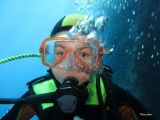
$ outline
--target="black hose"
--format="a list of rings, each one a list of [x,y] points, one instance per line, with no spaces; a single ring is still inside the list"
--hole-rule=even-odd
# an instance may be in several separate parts
[[[24,98],[0,98],[0,104],[13,104],[17,103],[24,104],[37,104],[46,103],[53,102],[54,97],[54,93],[52,92],[50,93],[48,93],[36,95],[31,95]]]

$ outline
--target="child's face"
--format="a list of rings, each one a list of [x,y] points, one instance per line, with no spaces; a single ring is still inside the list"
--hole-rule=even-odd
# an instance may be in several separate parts
[[[57,80],[61,83],[63,82],[65,78],[70,77],[74,77],[78,80],[79,84],[80,85],[89,80],[90,72],[83,66],[77,62],[76,61],[75,57],[77,54],[80,59],[84,62],[86,62],[87,60],[88,64],[92,62],[92,48],[89,47],[89,46],[82,44],[84,43],[76,42],[61,42],[57,44],[55,50],[55,59],[59,59],[65,52],[66,50],[70,50],[65,58],[62,62],[55,66],[51,67],[51,69],[53,73]],[[67,31],[65,32],[61,32],[56,35],[56,37],[65,37],[67,32]]]

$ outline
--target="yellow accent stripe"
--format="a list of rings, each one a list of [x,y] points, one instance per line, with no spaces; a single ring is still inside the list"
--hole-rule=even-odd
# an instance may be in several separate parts
[[[73,14],[69,15],[65,16],[65,17],[63,21],[61,26],[63,27],[66,26],[73,26],[77,24],[79,22],[83,20],[84,20],[85,16],[86,15],[80,14]]]

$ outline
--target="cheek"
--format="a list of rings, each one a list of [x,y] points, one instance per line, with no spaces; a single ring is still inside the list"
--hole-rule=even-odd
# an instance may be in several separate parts
[[[52,72],[57,80],[61,83],[62,83],[65,77],[65,75],[63,71],[58,69],[59,68],[51,68]]]
[[[52,71],[57,80],[61,83],[63,82],[66,77],[74,77],[78,80],[79,84],[80,85],[87,81],[88,81],[89,77],[89,73],[83,72],[70,71],[66,71],[62,69],[58,68],[54,68],[56,67],[50,69],[52,70]]]

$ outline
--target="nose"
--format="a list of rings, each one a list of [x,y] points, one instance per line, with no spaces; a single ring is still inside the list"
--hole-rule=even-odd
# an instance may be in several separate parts
[[[74,67],[73,61],[74,62],[73,58],[73,54],[71,53],[69,53],[69,54],[65,60],[64,63],[65,65],[64,66],[65,70],[72,70]]]

